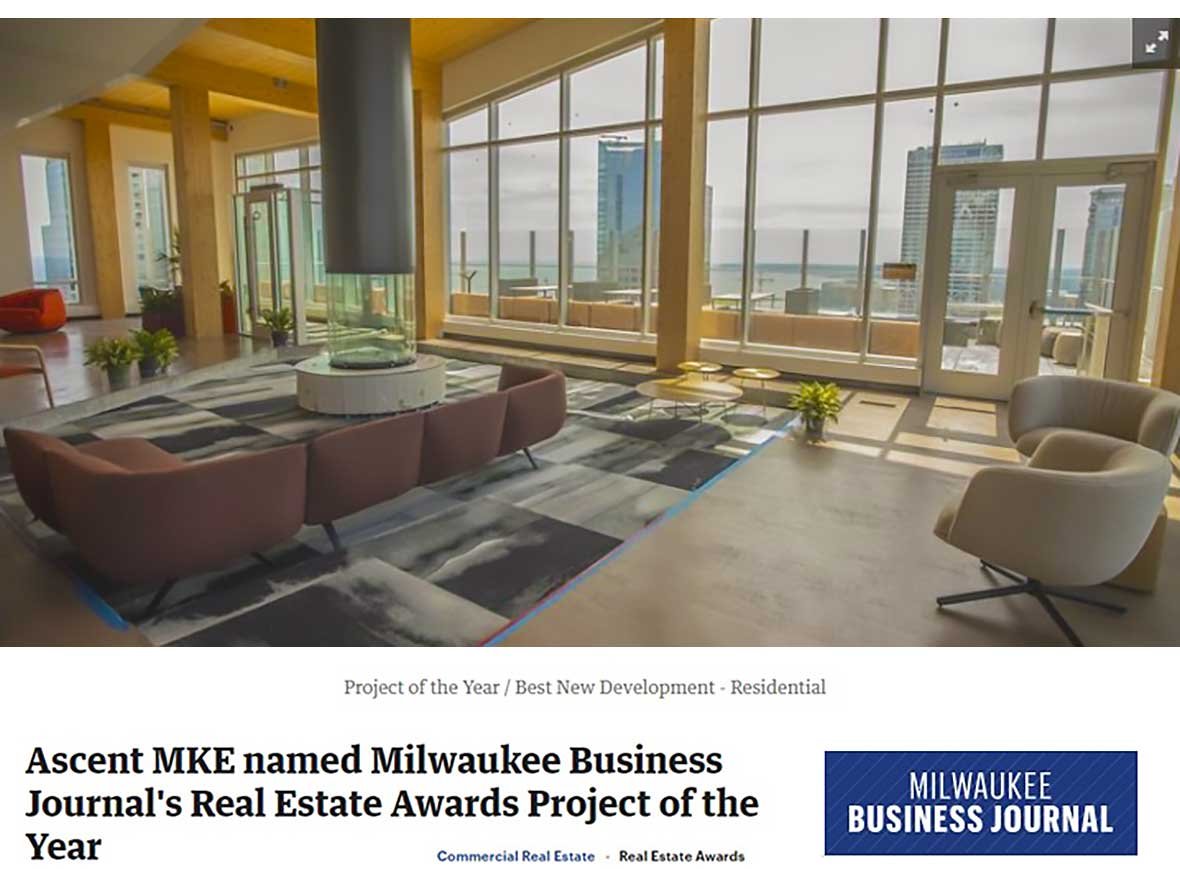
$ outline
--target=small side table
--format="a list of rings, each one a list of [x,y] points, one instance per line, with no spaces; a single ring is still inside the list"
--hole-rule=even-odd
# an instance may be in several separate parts
[[[744,380],[752,380],[758,383],[763,400],[762,418],[767,419],[768,391],[766,384],[770,381],[780,377],[782,373],[774,369],[754,367],[736,369],[732,374],[744,385]]]
[[[716,363],[701,361],[685,361],[677,364],[677,368],[684,373],[685,380],[692,374],[700,374],[704,380],[709,380],[709,375],[718,373],[722,370],[722,366]]]

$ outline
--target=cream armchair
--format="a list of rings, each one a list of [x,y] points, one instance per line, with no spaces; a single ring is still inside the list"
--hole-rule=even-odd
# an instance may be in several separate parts
[[[1102,583],[1126,568],[1146,541],[1170,483],[1171,463],[1154,450],[1113,437],[1085,432],[1057,431],[1045,436],[1027,465],[984,467],[973,476],[959,502],[943,509],[933,532],[947,543],[981,559],[985,566],[1012,580],[1014,584],[937,598],[939,607],[1025,593],[1035,598],[1074,646],[1083,643],[1050,598],[1062,598],[1122,613],[1124,608],[1090,599],[1072,589]]]
[[[1063,430],[1080,430],[1094,432],[1137,443],[1169,457],[1175,449],[1180,433],[1180,395],[1133,383],[1076,376],[1039,376],[1020,381],[1013,389],[1008,410],[1009,434],[1018,451],[1027,456],[1032,455],[1042,440],[1052,432]]]

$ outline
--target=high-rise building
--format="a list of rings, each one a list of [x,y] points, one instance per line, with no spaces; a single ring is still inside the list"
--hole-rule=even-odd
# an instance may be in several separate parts
[[[170,251],[167,205],[167,195],[165,170],[134,166],[130,171],[130,189],[134,234],[136,273],[137,284],[164,288],[172,283],[167,258]]]
[[[970,302],[987,301],[994,255],[1000,192],[993,190],[962,190],[956,198],[957,209],[953,218],[949,289],[951,301]],[[917,316],[921,273],[927,232],[934,150],[927,145],[908,151],[900,261],[919,265],[917,280],[898,282],[898,314],[904,316]],[[941,146],[941,165],[1003,161],[1003,145],[976,142]]]
[[[643,240],[645,143],[605,136],[598,143],[597,226],[596,267],[598,281],[615,283],[625,287],[640,287],[643,279]],[[653,156],[653,170],[658,178],[660,168],[660,151],[657,147]]]
[[[614,283],[621,287],[633,288],[643,286],[643,230],[645,147],[644,143],[604,135],[598,142],[596,278],[599,282]],[[659,250],[661,151],[658,140],[654,147],[652,163],[652,203],[653,249]],[[707,185],[704,192],[705,268],[706,279],[709,272],[709,254],[711,243],[713,189]],[[658,286],[658,256],[653,263],[654,283]]]
[[[1089,211],[1084,241],[1079,304],[1090,303],[1109,307],[1113,289],[1124,200],[1124,191],[1122,187],[1099,187],[1091,191]]]
[[[48,283],[73,281],[75,277],[72,235],[70,221],[68,165],[64,159],[47,159],[45,163],[46,187],[49,215],[49,222],[41,227],[42,246],[45,272],[44,281]],[[68,292],[69,287],[61,287]]]

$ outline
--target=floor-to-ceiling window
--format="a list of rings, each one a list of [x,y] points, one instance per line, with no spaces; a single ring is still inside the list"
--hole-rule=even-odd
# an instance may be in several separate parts
[[[717,19],[711,28],[707,179],[708,190],[707,299],[702,315],[702,335],[722,347],[864,364],[915,367],[918,354],[931,177],[936,166],[966,162],[1033,161],[1072,157],[1158,157],[1160,120],[1171,72],[1131,68],[1129,21],[1098,19]],[[1083,262],[1064,278],[1064,292],[1082,300]],[[1089,228],[1070,224],[1065,242],[1081,251]],[[981,261],[995,262],[995,250],[980,252]],[[982,226],[972,239],[995,237]]]
[[[658,295],[659,100],[662,78],[662,39],[650,33],[544,79],[460,112],[446,120],[446,140],[448,317],[489,319],[500,324],[527,328],[639,336],[657,331]]]
[[[1145,382],[1152,381],[1159,333],[1159,323],[1165,286],[1169,252],[1178,242],[1171,233],[1180,232],[1180,226],[1176,218],[1176,206],[1180,195],[1178,181],[1180,177],[1180,80],[1173,85],[1173,99],[1170,112],[1170,122],[1166,134],[1165,157],[1157,179],[1159,183],[1159,208],[1155,247],[1153,252],[1148,297],[1145,314],[1144,336],[1140,358],[1139,379]]]
[[[156,288],[170,287],[178,282],[176,273],[178,265],[174,257],[167,166],[133,166],[128,167],[128,179],[132,217],[133,247],[136,287],[150,286]]]
[[[21,161],[27,228],[34,286],[59,288],[68,304],[75,305],[81,302],[78,275],[72,206],[69,160],[64,157],[23,154]]]

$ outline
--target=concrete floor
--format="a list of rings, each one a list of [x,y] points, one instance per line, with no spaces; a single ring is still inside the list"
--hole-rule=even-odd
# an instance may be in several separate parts
[[[1032,599],[1008,598],[941,612],[934,605],[935,595],[986,587],[991,581],[974,560],[936,539],[930,531],[940,509],[981,465],[1020,461],[1006,438],[1005,406],[987,402],[854,390],[828,440],[815,446],[789,436],[772,443],[699,496],[690,506],[625,547],[607,564],[504,638],[505,645],[958,645],[1061,644],[1060,635]],[[69,579],[28,551],[0,520],[0,561],[5,567],[0,589],[0,644],[138,644],[146,641],[135,629],[116,631],[105,624],[74,595]],[[1095,593],[1126,604],[1131,611],[1121,618],[1063,602],[1061,607],[1087,643],[1119,645],[1180,644],[1180,479],[1173,479],[1161,588],[1149,595],[1100,587]],[[578,357],[580,367],[606,364]]]
[[[85,367],[83,355],[86,346],[103,337],[124,337],[131,331],[141,328],[140,318],[134,317],[114,320],[73,320],[56,332],[32,335],[0,334],[0,348],[7,344],[36,344],[44,354],[58,407],[110,393],[105,374],[97,369]],[[173,364],[170,373],[179,374],[252,353],[257,347],[253,340],[236,336],[218,336],[203,339],[179,338],[180,356]],[[38,374],[0,379],[0,423],[20,419],[50,408],[43,383]],[[26,365],[30,356],[0,353],[6,362]],[[138,371],[132,371],[132,387],[138,382]]]
[[[4,519],[0,519],[0,561],[4,564],[3,579],[0,583],[0,645],[32,645],[125,646],[150,645],[140,632],[134,629],[122,630],[114,628],[99,618],[77,595],[68,576],[34,554],[17,536]]]
[[[505,645],[1060,645],[1064,640],[1035,601],[1018,596],[939,611],[936,595],[985,588],[997,581],[983,572],[975,560],[936,539],[930,531],[941,506],[960,493],[968,476],[985,464],[1020,460],[1006,439],[1005,407],[983,402],[856,391],[826,444],[812,445],[790,436],[775,442],[710,488],[690,507],[659,526],[502,640]],[[1130,607],[1124,617],[1065,602],[1060,608],[1090,645],[1180,644],[1180,479],[1175,478],[1168,506],[1170,518],[1160,588],[1152,595],[1101,587],[1093,593]]]

